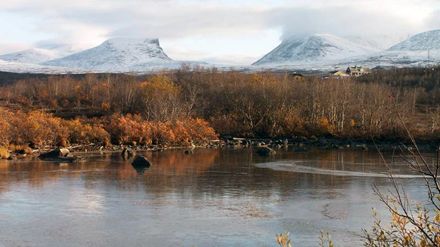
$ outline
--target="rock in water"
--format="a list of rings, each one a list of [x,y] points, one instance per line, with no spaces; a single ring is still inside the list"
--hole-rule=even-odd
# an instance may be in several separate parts
[[[138,173],[138,174],[142,174],[144,173],[146,169],[148,169],[151,165],[150,161],[147,160],[144,156],[136,155],[132,163],[132,165],[134,168]]]
[[[259,147],[257,150],[257,154],[259,154],[261,156],[271,156],[276,154],[276,151],[271,148],[267,147]]]
[[[39,155],[39,158],[42,160],[56,161],[63,162],[72,162],[78,159],[75,157],[69,157],[67,156],[71,153],[70,152],[68,149],[64,148],[57,148],[49,152]]]
[[[46,153],[41,154],[39,157],[39,158],[44,159],[48,158],[52,158],[67,157],[67,155],[71,152],[68,149],[64,148],[57,148],[53,150]]]
[[[66,148],[60,148],[59,150],[60,156],[65,157],[67,157],[70,153],[70,151]]]

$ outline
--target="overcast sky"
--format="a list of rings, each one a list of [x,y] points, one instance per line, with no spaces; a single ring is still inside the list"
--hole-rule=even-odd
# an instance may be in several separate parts
[[[283,38],[295,35],[303,35],[311,33],[330,33],[343,36],[366,36],[375,37],[384,36],[395,38],[433,29],[440,29],[440,0],[0,0],[0,52],[4,53],[34,47],[51,47],[59,45],[70,45],[75,51],[98,45],[105,40],[112,37],[159,38],[166,53],[174,59],[197,60],[224,63],[247,64],[254,61],[278,45]]]

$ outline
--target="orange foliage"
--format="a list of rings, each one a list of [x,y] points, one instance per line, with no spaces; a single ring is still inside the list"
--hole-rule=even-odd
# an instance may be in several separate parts
[[[69,132],[69,140],[71,143],[80,144],[101,143],[107,146],[110,144],[110,136],[108,132],[102,127],[98,125],[82,124],[80,120],[76,119],[77,120],[63,121]]]
[[[9,142],[9,136],[10,126],[8,121],[6,120],[9,116],[8,112],[0,111],[0,146],[7,145]]]
[[[199,118],[194,118],[196,119],[189,118],[191,119],[187,119],[184,123],[190,136],[192,141],[197,142],[205,142],[209,140],[217,139],[218,137],[215,131],[212,127],[210,127],[208,122],[204,120]]]
[[[114,143],[129,144],[135,143],[140,144],[151,144],[151,129],[147,122],[144,122],[139,115],[135,115],[129,114],[125,116],[121,116],[115,113],[111,118],[109,123],[106,128],[110,134]]]
[[[205,120],[188,118],[174,121],[174,122],[169,121],[165,122],[143,120],[140,115],[134,115],[128,114],[124,116],[118,115],[112,116],[108,125],[106,128],[111,135],[114,142],[122,144],[129,144],[136,143],[144,145],[156,144],[159,145],[186,145],[192,141],[200,144],[205,143],[210,140],[217,139],[217,135]]]
[[[331,133],[333,129],[333,128],[328,118],[327,117],[323,117],[319,119],[319,126],[321,127],[322,131],[329,133]]]
[[[70,143],[81,144],[97,142],[107,145],[110,139],[109,135],[100,125],[91,125],[82,123],[78,120],[64,120],[46,113],[36,111],[25,113],[20,111],[14,112],[2,109],[0,109],[0,116],[2,117],[0,121],[0,140],[2,145],[7,145],[11,144],[18,145],[27,145],[32,144],[38,146],[64,146]]]
[[[8,159],[10,156],[9,150],[6,148],[0,146],[0,159]]]
[[[9,115],[6,121],[9,121],[10,128],[9,137],[10,142],[14,144],[33,144],[38,146],[49,145],[55,145],[61,141],[67,139],[68,135],[67,129],[61,124],[62,120],[59,118],[55,118],[48,114],[41,112],[35,111],[28,113],[18,112]]]

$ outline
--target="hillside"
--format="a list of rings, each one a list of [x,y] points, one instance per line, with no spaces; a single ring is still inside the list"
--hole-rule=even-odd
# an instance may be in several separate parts
[[[119,38],[117,39],[110,39],[98,46],[69,56],[44,63],[45,65],[58,66],[72,68],[77,68],[88,71],[122,72],[138,71],[161,67],[165,68],[169,67],[178,66],[177,63],[167,56],[160,46],[158,39],[125,39]]]
[[[365,55],[377,51],[376,49],[365,45],[361,45],[340,37],[328,34],[315,34],[310,36],[298,38],[292,38],[285,40],[277,47],[272,51],[253,64],[256,65],[282,65],[308,63],[321,64],[334,62],[352,57]]]

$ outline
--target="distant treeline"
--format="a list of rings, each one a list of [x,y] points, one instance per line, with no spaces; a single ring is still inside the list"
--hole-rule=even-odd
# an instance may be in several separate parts
[[[376,83],[381,83],[395,87],[407,89],[410,88],[417,90],[418,99],[417,99],[419,104],[436,105],[440,104],[440,67],[431,67],[427,68],[407,68],[380,70],[373,70],[373,73],[363,76],[358,78],[358,81],[367,83],[371,82]]]
[[[215,70],[206,70],[192,71],[182,69],[178,71],[146,76],[116,75],[101,75],[29,77],[1,86],[0,98],[2,106],[10,111],[28,112],[33,111],[43,111],[64,119],[72,119],[92,125],[96,122],[102,124],[102,119],[130,114],[140,121],[174,124],[178,121],[185,121],[189,119],[204,119],[219,135],[226,136],[281,138],[296,136],[331,136],[343,138],[400,138],[406,136],[402,121],[417,137],[435,139],[440,132],[440,115],[438,94],[440,73],[438,69],[410,69],[375,71],[371,74],[360,78],[327,78],[320,76],[293,76],[288,73],[255,73],[223,72]],[[121,142],[119,138],[109,137],[112,142]]]

